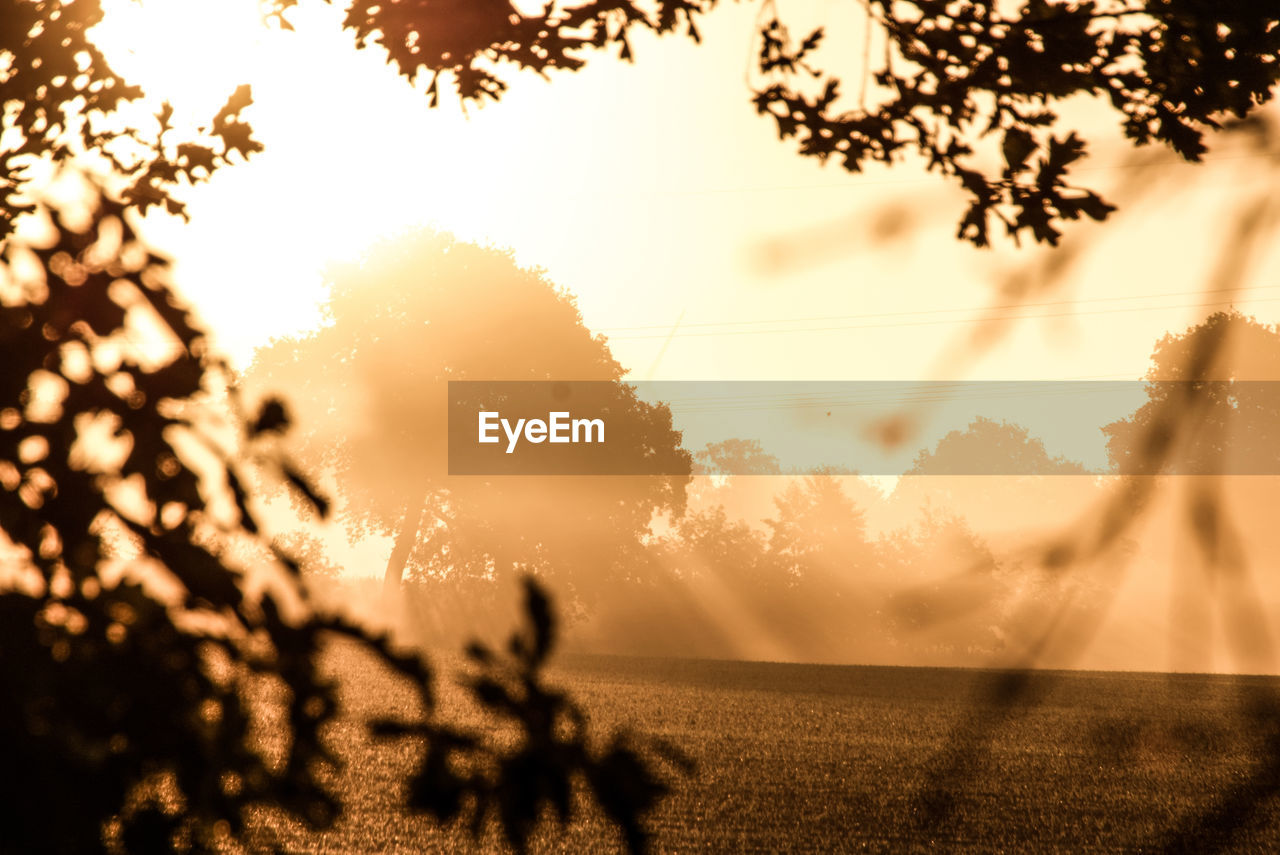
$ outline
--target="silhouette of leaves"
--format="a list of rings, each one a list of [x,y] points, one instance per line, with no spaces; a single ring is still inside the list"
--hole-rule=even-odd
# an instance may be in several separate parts
[[[427,812],[442,823],[463,823],[478,837],[493,822],[514,851],[525,852],[538,834],[545,810],[562,826],[574,821],[574,787],[582,786],[621,831],[630,852],[647,851],[651,836],[644,822],[662,797],[671,792],[671,781],[657,771],[656,759],[666,761],[677,773],[690,773],[693,761],[676,748],[626,731],[616,734],[600,749],[593,744],[585,712],[564,692],[548,685],[542,671],[555,644],[555,623],[548,596],[536,579],[524,578],[524,624],[510,636],[507,655],[499,655],[480,642],[471,642],[465,651],[475,670],[462,678],[462,684],[491,719],[516,727],[515,739],[452,727],[431,719],[418,722],[380,720],[373,723],[373,732],[386,738],[425,737],[426,751],[410,783],[409,806]]]
[[[11,235],[15,216],[33,209],[30,180],[41,170],[31,168],[44,161],[58,166],[87,153],[128,182],[122,200],[143,212],[157,205],[171,213],[185,216],[185,205],[170,192],[181,184],[204,180],[231,161],[233,152],[245,158],[262,149],[239,113],[252,102],[249,86],[237,87],[221,110],[191,138],[186,138],[172,126],[173,107],[165,103],[151,121],[139,121],[128,108],[141,103],[145,93],[119,76],[87,34],[102,18],[101,0],[78,0],[74,3],[7,0],[0,4],[0,53],[6,57],[3,100],[6,106],[6,140],[0,148],[4,185],[0,190],[0,241]]]
[[[339,762],[323,733],[338,711],[333,685],[317,672],[321,647],[332,634],[356,639],[416,687],[423,709],[435,716],[430,667],[355,624],[312,611],[295,561],[266,539],[253,512],[247,469],[288,482],[324,515],[329,505],[280,452],[272,436],[288,423],[278,402],[269,401],[254,420],[236,409],[238,398],[221,361],[205,354],[203,334],[167,285],[168,263],[145,249],[120,205],[86,182],[88,225],[72,210],[52,209],[55,235],[48,245],[9,244],[0,311],[0,551],[19,577],[0,593],[0,675],[7,697],[0,709],[0,749],[12,773],[0,777],[5,824],[0,850],[18,852],[111,852],[266,851],[249,808],[281,809],[314,829],[331,826],[343,807],[327,785]],[[459,812],[462,794],[481,792],[517,846],[527,843],[541,804],[550,799],[563,822],[569,820],[568,781],[599,760],[585,745],[585,716],[564,693],[547,687],[539,673],[554,645],[555,621],[547,594],[531,582],[526,588],[527,625],[512,638],[513,658],[493,657],[471,684],[477,696],[530,734],[523,749],[494,757],[491,777],[458,777],[452,757],[483,749],[479,738],[431,719],[427,759],[410,788],[412,803],[445,819]],[[254,542],[280,583],[248,596],[230,546]],[[225,448],[225,415],[201,401],[226,386],[238,442]],[[622,802],[618,818],[630,837],[652,800],[653,786],[644,778],[648,801]],[[114,424],[104,448],[85,434],[99,419]],[[147,308],[154,316],[139,329],[137,313]],[[622,768],[613,771],[649,775],[651,767]],[[278,722],[261,738],[262,717]]]
[[[256,434],[271,432],[284,432],[289,428],[291,421],[288,415],[284,402],[277,398],[269,398],[262,404],[258,415],[250,429]]]
[[[314,734],[332,714],[330,690],[315,674],[316,635],[279,619],[269,604],[247,600],[223,552],[224,534],[252,536],[259,530],[232,454],[220,452],[194,404],[217,373],[202,357],[202,336],[166,284],[167,262],[144,249],[119,205],[89,189],[92,208],[88,227],[73,227],[67,212],[54,211],[58,237],[48,246],[10,245],[5,272],[12,286],[0,306],[0,467],[14,475],[0,492],[0,524],[25,583],[0,594],[0,670],[9,700],[0,721],[0,745],[22,775],[6,775],[0,785],[6,805],[5,847],[18,851],[105,851],[112,841],[154,852],[209,848],[218,837],[240,838],[250,804],[276,803],[318,827],[331,821],[338,808],[317,777],[333,761]],[[250,737],[251,713],[244,700],[262,680],[282,682],[290,691],[282,709],[293,727],[278,765]],[[81,459],[74,451],[88,423],[103,417],[115,421],[114,443],[131,446],[126,453]],[[153,309],[170,357],[158,360],[155,339],[137,328],[119,301]],[[189,439],[217,456],[212,470],[192,462]],[[236,515],[222,520],[207,497],[227,495]],[[26,254],[40,262],[33,273],[12,262]],[[35,440],[46,452],[38,459],[20,451]],[[168,594],[149,588],[159,574],[167,580]]]
[[[929,168],[954,179],[971,194],[956,235],[978,246],[990,246],[993,221],[1016,241],[1024,231],[1036,241],[1057,245],[1064,220],[1104,220],[1114,208],[1094,192],[1067,183],[1066,167],[1084,155],[1084,143],[1075,132],[1058,133],[1055,103],[1081,94],[1105,99],[1121,117],[1123,132],[1137,145],[1161,141],[1189,161],[1202,159],[1206,131],[1219,129],[1226,114],[1241,118],[1271,98],[1280,70],[1280,18],[1273,8],[1244,0],[1206,4],[1198,0],[1140,0],[1121,6],[1029,0],[1007,10],[990,0],[866,0],[867,23],[884,37],[884,62],[863,69],[864,79],[875,80],[878,102],[867,104],[865,83],[856,109],[840,98],[842,77],[815,67],[827,30],[819,26],[796,44],[776,11],[758,27],[758,70],[764,78],[752,94],[756,111],[772,117],[782,140],[796,138],[801,156],[839,160],[847,171],[861,171],[868,161],[892,165],[914,150]],[[240,113],[252,102],[248,86],[239,86],[196,139],[174,139],[171,106],[163,105],[151,129],[124,122],[122,130],[96,130],[89,115],[116,115],[143,93],[119,78],[84,34],[102,15],[98,0],[69,4],[6,0],[0,45],[12,58],[4,85],[21,140],[2,152],[8,186],[0,200],[0,238],[11,230],[13,217],[31,207],[23,198],[26,168],[45,156],[59,163],[81,152],[94,152],[131,181],[124,200],[143,211],[155,205],[185,216],[185,205],[169,191],[179,183],[203,180],[237,154],[245,158],[261,149]],[[580,3],[548,2],[540,12],[518,9],[508,0],[357,0],[343,19],[358,48],[379,45],[402,76],[425,80],[431,106],[438,104],[444,74],[464,101],[499,99],[506,90],[504,66],[540,73],[583,68],[585,52],[618,45],[620,59],[633,59],[631,35],[640,30],[700,39],[696,18],[714,8],[716,0],[586,0]],[[983,138],[998,134],[1003,165],[988,173],[978,167]],[[271,0],[265,13],[290,30],[285,14],[298,0]],[[129,157],[105,144],[113,140],[128,141]]]

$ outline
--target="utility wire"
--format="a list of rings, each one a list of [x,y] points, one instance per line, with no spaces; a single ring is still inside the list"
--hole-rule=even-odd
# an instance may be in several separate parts
[[[1125,296],[1091,298],[1079,300],[1066,300],[1032,303],[1010,303],[990,306],[950,308],[855,314],[713,322],[679,323],[680,328],[704,328],[708,327],[817,322],[929,315],[981,311],[996,311],[1054,307],[1146,299],[1154,299],[1252,291],[1276,291],[1280,286],[1264,286],[1260,287],[1240,286],[1224,288]],[[666,323],[646,325],[601,327],[594,331],[607,334],[612,331],[626,331],[671,330],[672,324]]]
[[[1266,298],[1253,298],[1243,301],[1225,300],[1186,304],[1142,306],[1095,310],[1032,314],[1019,314],[991,317],[956,318],[920,321],[908,321],[874,324],[861,324],[764,329],[737,329],[696,332],[679,332],[672,334],[644,334],[608,336],[611,341],[665,338],[669,336],[680,338],[798,333],[806,333],[862,329],[886,329],[891,328],[1005,321],[1115,314],[1193,308],[1209,308],[1234,304],[1238,302],[1259,303],[1280,302],[1280,297]]]

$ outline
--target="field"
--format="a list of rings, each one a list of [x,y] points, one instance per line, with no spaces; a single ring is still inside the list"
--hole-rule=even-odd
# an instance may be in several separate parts
[[[1257,711],[1280,704],[1280,680],[1242,677],[1083,672],[1017,673],[961,670],[795,665],[688,660],[579,657],[561,661],[554,676],[582,699],[598,729],[628,725],[673,741],[693,754],[699,766],[653,820],[658,852],[981,852],[1280,851],[1276,729]],[[372,742],[349,720],[335,730],[349,764],[338,783],[354,807],[335,829],[317,836],[279,825],[287,850],[312,853],[475,851],[463,838],[391,810],[395,782],[416,756],[412,742]],[[337,647],[328,663],[342,681],[344,702],[354,717],[408,704],[409,694],[349,648]],[[541,851],[593,852],[615,850],[619,844],[597,821],[589,820],[564,838],[546,842]]]

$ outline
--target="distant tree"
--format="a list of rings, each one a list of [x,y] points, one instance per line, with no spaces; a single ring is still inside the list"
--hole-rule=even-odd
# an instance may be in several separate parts
[[[952,662],[972,661],[972,656],[993,653],[1003,646],[1006,601],[1011,593],[1011,578],[1004,572],[988,544],[960,516],[926,507],[923,515],[912,527],[900,530],[882,544],[885,565],[898,586],[887,602],[887,623],[897,639],[907,650]]]
[[[867,0],[863,66],[835,74],[817,69],[826,28],[818,27],[797,41],[773,4],[762,6],[752,101],[758,113],[773,118],[781,139],[796,138],[801,156],[838,160],[847,171],[860,171],[870,162],[897,164],[913,152],[925,166],[955,180],[970,196],[957,235],[981,247],[990,244],[993,223],[1014,239],[1026,232],[1037,242],[1057,243],[1064,220],[1104,219],[1113,208],[1095,193],[1067,184],[1067,169],[1086,153],[1079,133],[1061,126],[1056,104],[1082,94],[1106,100],[1135,144],[1162,142],[1190,161],[1203,157],[1205,133],[1271,99],[1280,69],[1280,11],[1253,0],[1102,0],[1030,0],[1007,5],[991,0]],[[258,148],[237,113],[250,101],[248,89],[238,89],[197,140],[174,134],[167,105],[145,129],[125,118],[124,108],[142,94],[118,77],[84,34],[101,15],[99,0],[4,0],[0,17],[0,52],[8,57],[4,99],[18,133],[3,153],[7,183],[0,205],[0,239],[21,207],[31,161],[93,151],[127,182],[128,204],[182,210],[170,191]],[[424,0],[410,4],[357,0],[343,21],[359,48],[379,46],[406,79],[424,82],[431,105],[438,103],[442,76],[463,100],[498,99],[504,92],[503,70],[577,70],[586,52],[617,45],[621,59],[630,60],[635,32],[684,33],[699,41],[698,19],[716,5],[715,0],[590,0],[547,3],[536,11],[504,0]],[[279,23],[300,0],[272,0],[265,6]],[[858,74],[855,95],[842,90],[848,73]]]
[[[296,559],[308,577],[321,577],[331,580],[337,580],[342,574],[342,569],[333,561],[320,538],[301,528],[277,536],[273,541],[274,547]]]
[[[1250,565],[1261,565],[1264,576],[1274,576],[1280,543],[1273,521],[1280,490],[1280,340],[1280,329],[1234,311],[1217,313],[1179,334],[1167,334],[1156,344],[1147,376],[1148,400],[1130,416],[1104,427],[1114,471],[1129,477],[1168,474],[1199,476],[1178,478],[1130,477],[1118,479],[1128,496],[1105,517],[1108,531],[1121,529],[1143,511],[1154,517],[1158,508],[1174,511],[1168,537],[1187,537],[1194,548],[1177,552],[1178,560],[1170,569],[1178,622],[1208,630],[1211,609],[1220,609],[1228,648],[1236,667],[1248,672],[1273,670],[1276,653],[1271,637],[1271,620]],[[1210,661],[1207,646],[1191,632],[1192,644],[1174,654],[1186,658],[1180,667],[1198,667]]]
[[[767,521],[771,531],[769,545],[771,553],[790,563],[793,574],[802,578],[812,565],[832,569],[834,564],[842,563],[852,546],[866,543],[865,514],[845,491],[840,480],[831,476],[816,475],[804,478],[802,482],[792,481],[775,497],[776,515]]]
[[[951,431],[939,441],[933,450],[923,450],[919,452],[912,466],[904,475],[1044,475],[1057,474],[1076,475],[1088,474],[1083,465],[1060,456],[1050,457],[1040,439],[1031,436],[1026,428],[1003,421],[997,422],[985,417],[978,417],[963,431]]]
[[[1218,312],[1180,334],[1169,333],[1156,344],[1148,374],[1148,401],[1133,414],[1104,428],[1111,465],[1121,473],[1155,473],[1163,470],[1184,474],[1280,474],[1280,394],[1274,389],[1280,377],[1280,327],[1263,324],[1238,312]],[[1181,410],[1195,408],[1196,419],[1181,418]]]
[[[340,487],[345,515],[356,536],[380,531],[396,538],[384,579],[394,589],[408,566],[418,573],[455,579],[505,577],[518,565],[539,570],[582,593],[627,567],[656,513],[681,513],[687,476],[449,476],[447,466],[447,389],[449,380],[607,380],[618,413],[609,430],[644,435],[647,446],[634,452],[667,462],[662,471],[688,473],[690,462],[666,408],[639,401],[603,339],[587,332],[573,300],[538,272],[519,268],[507,253],[459,242],[443,234],[423,232],[375,246],[358,265],[333,272],[327,326],[300,338],[279,340],[259,351],[245,376],[247,385],[261,389],[286,388],[304,423],[303,460],[331,471]]]
[[[710,443],[694,456],[694,474],[705,475],[777,475],[782,473],[778,459],[765,451],[759,441],[733,438],[714,443]]]
[[[867,531],[865,513],[845,487],[859,482],[853,478],[819,474],[792,480],[775,497],[775,514],[765,522],[770,530],[767,547],[769,560],[776,563],[779,572],[791,581],[794,612],[805,619],[794,627],[801,640],[813,650],[865,651],[867,643],[879,635],[872,616],[882,594],[879,551]]]
[[[780,605],[778,598],[797,583],[794,577],[777,569],[781,566],[768,560],[765,536],[742,520],[730,518],[722,505],[710,509],[687,513],[660,546],[661,559],[677,578],[688,584],[697,585],[700,580],[711,580],[711,587],[731,591],[757,613],[756,618],[766,621],[772,616],[768,613]]]
[[[742,636],[776,629],[790,581],[776,574],[765,553],[763,534],[739,519],[730,518],[722,505],[685,513],[670,531],[651,545],[646,571],[614,591],[601,623],[604,636],[619,631],[644,644],[640,652],[727,657],[743,656]],[[764,640],[751,638],[752,645]]]

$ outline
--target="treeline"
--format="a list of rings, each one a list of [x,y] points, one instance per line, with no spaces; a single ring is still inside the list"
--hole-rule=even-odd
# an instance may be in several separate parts
[[[827,662],[983,664],[1002,654],[1016,655],[1060,603],[1070,597],[1073,609],[1093,609],[1103,602],[1097,576],[1083,572],[1066,581],[1027,561],[1018,545],[1035,527],[1036,510],[1004,518],[1016,535],[980,535],[956,506],[974,502],[979,490],[990,515],[1001,515],[1003,507],[1086,505],[1102,489],[1091,477],[947,478],[906,476],[888,496],[856,475],[818,474],[805,476],[695,476],[688,487],[688,506],[681,516],[658,521],[650,538],[627,549],[624,560],[599,560],[598,574],[563,574],[536,556],[502,570],[490,561],[442,570],[438,564],[413,565],[395,602],[396,619],[414,640],[447,649],[477,632],[495,637],[509,622],[510,574],[532,569],[563,595],[569,626],[567,644],[583,652]],[[367,600],[382,600],[381,582],[341,579],[315,543],[306,551],[316,567],[325,568],[344,595],[362,588]],[[1038,520],[1046,528],[1059,520],[1055,515]]]

